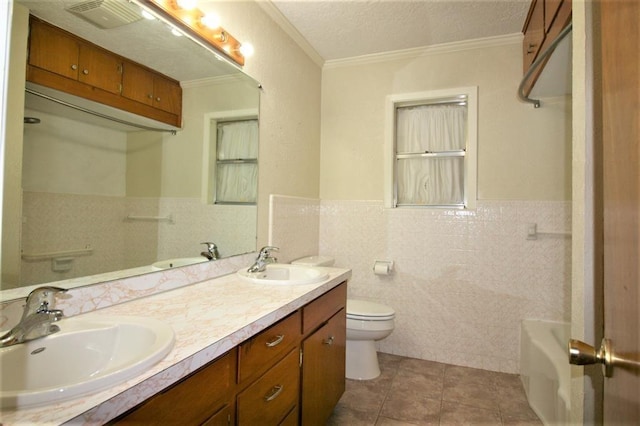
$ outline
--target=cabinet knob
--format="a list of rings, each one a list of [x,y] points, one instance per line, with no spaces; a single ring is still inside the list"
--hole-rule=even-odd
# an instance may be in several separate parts
[[[148,94],[147,96],[149,99],[153,99],[153,95],[152,94]]]
[[[78,66],[76,64],[72,64],[71,67],[72,70],[77,70]]]
[[[324,339],[322,343],[325,345],[327,345],[331,346],[334,342],[334,336],[331,336],[326,339]]]
[[[161,101],[161,98],[160,97],[156,97],[156,101],[159,102]]]
[[[89,73],[90,72],[86,69],[85,69],[81,72],[85,75],[88,75]]]

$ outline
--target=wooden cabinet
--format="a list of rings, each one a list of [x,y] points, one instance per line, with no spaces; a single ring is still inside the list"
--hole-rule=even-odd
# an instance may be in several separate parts
[[[321,327],[304,340],[302,345],[303,353],[302,386],[303,390],[301,402],[302,412],[301,420],[303,425],[324,425],[341,397],[345,390],[345,361],[346,339],[346,310],[343,308]]]
[[[301,335],[300,331],[301,315],[299,311],[296,312],[253,337],[240,345],[239,350],[238,373],[238,383],[243,383],[248,379],[253,378],[262,373],[272,366],[283,354],[287,352],[293,347],[299,344]]]
[[[182,102],[181,100],[182,92],[179,83],[158,74],[130,61],[125,61],[124,66],[122,88],[122,96],[154,107],[175,114],[179,114]]]
[[[237,351],[234,349],[166,390],[156,395],[130,412],[112,422],[115,425],[168,425],[172,424],[189,425],[199,425],[203,423],[213,425],[224,425],[233,424],[233,395],[235,388],[235,379]]]
[[[27,69],[27,81],[51,88],[178,127],[181,127],[182,92],[179,82],[102,48],[32,16],[30,22],[29,51]]]
[[[302,343],[302,351],[303,357],[302,372],[301,421],[302,425],[325,425],[335,406],[345,390],[346,322],[346,285],[342,284],[309,304],[303,308],[303,328],[308,332]]]
[[[571,0],[532,0],[531,4],[523,29],[524,36],[522,49],[523,53],[523,70],[526,75],[529,69],[538,56],[547,49],[560,33],[571,21],[571,15],[572,7]],[[546,59],[537,69],[533,71],[532,75],[524,89],[524,94],[528,96],[546,64]]]
[[[119,94],[122,80],[122,60],[109,52],[94,45],[84,43],[79,39],[52,26],[42,21],[32,20],[31,24],[29,65],[34,66],[115,94]]]
[[[237,413],[238,425],[277,425],[287,418],[290,413],[297,406],[300,389],[300,372],[299,361],[300,357],[298,348],[294,348],[280,361],[270,368],[267,372],[237,396]]]
[[[226,354],[110,423],[119,425],[138,424],[165,424],[221,426],[232,425],[278,425],[282,426],[305,425],[324,425],[345,389],[346,309],[346,281],[305,306],[244,342]]]
[[[544,8],[544,0],[533,0],[529,14],[523,31],[524,35],[523,46],[523,54],[524,68],[526,71],[537,56],[544,41],[545,37]]]

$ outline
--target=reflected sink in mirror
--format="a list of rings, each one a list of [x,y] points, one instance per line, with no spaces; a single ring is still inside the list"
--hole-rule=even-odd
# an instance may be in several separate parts
[[[283,264],[268,264],[263,272],[248,273],[247,268],[240,269],[237,273],[239,277],[246,281],[257,284],[280,285],[301,285],[317,283],[328,279],[329,275],[326,271],[320,268],[299,265]]]
[[[209,261],[207,258],[201,257],[187,257],[185,258],[177,258],[160,261],[156,262],[152,264],[152,270],[162,270],[172,268],[185,266]]]
[[[105,316],[88,319],[73,317],[63,319],[55,323],[60,327],[60,331],[46,337],[0,349],[0,366],[2,379],[0,386],[0,404],[2,408],[21,408],[52,403],[81,396],[113,386],[141,374],[163,358],[171,351],[174,341],[174,332],[170,325],[154,319],[134,317]]]

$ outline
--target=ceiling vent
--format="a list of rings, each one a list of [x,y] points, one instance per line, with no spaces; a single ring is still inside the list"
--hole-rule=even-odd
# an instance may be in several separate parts
[[[100,28],[107,29],[115,28],[135,22],[143,18],[142,17],[137,7],[126,0],[91,0],[74,5],[66,10],[84,19]]]

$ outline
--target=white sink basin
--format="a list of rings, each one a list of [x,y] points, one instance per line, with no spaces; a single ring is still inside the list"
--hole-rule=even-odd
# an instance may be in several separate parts
[[[300,265],[282,264],[268,264],[264,272],[251,273],[247,272],[248,268],[244,268],[238,271],[237,275],[244,280],[258,284],[281,285],[303,285],[316,283],[328,279],[329,275],[324,269]]]
[[[46,337],[0,349],[0,367],[1,371],[0,392],[0,404],[2,408],[21,408],[67,400],[116,385],[140,374],[165,357],[173,347],[174,333],[172,327],[158,320],[134,317],[106,317],[87,319],[72,317],[56,322],[61,331]]]
[[[162,270],[176,267],[180,267],[189,265],[208,261],[209,260],[202,256],[200,257],[195,257],[177,258],[160,261],[156,262],[151,265],[154,270]]]

